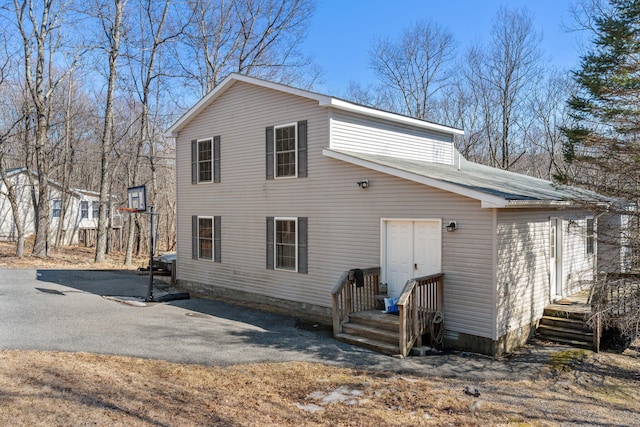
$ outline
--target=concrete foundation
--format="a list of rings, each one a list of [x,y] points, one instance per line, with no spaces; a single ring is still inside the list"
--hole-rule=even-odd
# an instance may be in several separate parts
[[[211,299],[220,300],[241,305],[249,306],[266,311],[300,318],[309,321],[320,323],[326,325],[332,325],[332,308],[325,307],[261,295],[212,285],[178,279],[177,286],[189,292],[194,296]]]
[[[332,325],[332,312],[331,308],[282,299],[196,282],[187,281],[179,279],[177,283],[178,287],[189,292],[194,296],[218,300],[248,306],[266,311],[300,318],[309,321],[326,325]],[[535,324],[524,326],[508,333],[496,340],[457,332],[445,331],[444,340],[445,347],[453,348],[459,350],[479,353],[494,356],[498,356],[509,353],[523,345],[532,337],[535,330]]]
[[[535,324],[530,324],[509,332],[501,337],[497,340],[468,334],[453,332],[445,332],[444,341],[444,345],[447,347],[494,356],[499,356],[510,353],[527,343],[535,332]]]

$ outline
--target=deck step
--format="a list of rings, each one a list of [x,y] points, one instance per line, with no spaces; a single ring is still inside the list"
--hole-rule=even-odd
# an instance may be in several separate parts
[[[588,349],[593,349],[593,343],[581,340],[576,340],[568,338],[557,337],[539,336],[540,339],[546,340],[569,345],[574,347],[578,347]]]
[[[343,332],[349,334],[384,342],[398,346],[399,341],[399,330],[391,331],[386,329],[382,329],[364,324],[350,322],[343,325]]]
[[[538,328],[538,332],[541,336],[548,337],[559,337],[564,338],[575,339],[580,341],[584,341],[591,342],[593,338],[593,333],[590,331],[581,330],[572,328],[540,324]]]
[[[370,349],[376,351],[387,354],[392,355],[400,354],[399,346],[373,339],[354,335],[346,333],[335,334],[335,338],[339,340],[347,343],[356,345]]]
[[[369,310],[350,314],[348,323],[364,325],[379,329],[386,330],[398,333],[399,329],[399,316],[391,314],[386,314],[378,310]]]
[[[540,320],[539,324],[543,325],[563,327],[569,328],[577,330],[582,330],[587,332],[591,332],[592,330],[586,323],[584,320],[573,319],[569,318],[562,317],[548,316],[543,316]]]
[[[544,309],[543,315],[549,317],[561,318],[573,320],[584,321],[588,320],[591,314],[590,306],[570,307],[572,306],[565,307],[561,305],[556,304],[552,304]]]

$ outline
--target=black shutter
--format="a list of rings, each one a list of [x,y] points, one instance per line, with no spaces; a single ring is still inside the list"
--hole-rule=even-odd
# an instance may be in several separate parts
[[[198,218],[195,214],[192,217],[192,259],[198,259]]]
[[[304,217],[298,217],[298,231],[297,229],[298,236],[298,273],[308,274],[308,218]]]
[[[220,160],[220,136],[215,136],[213,139],[213,175],[214,183],[218,183],[221,181]]]
[[[274,269],[274,217],[267,217],[266,220],[266,269]]]
[[[298,122],[298,154],[298,177],[307,177],[307,120]]]
[[[269,179],[274,179],[274,127],[267,127],[266,130],[266,179],[271,180]]]
[[[220,263],[221,261],[221,216],[214,216],[214,262]]]
[[[192,177],[192,184],[197,184],[198,180],[198,145],[197,140],[192,140],[191,143],[191,147]]]

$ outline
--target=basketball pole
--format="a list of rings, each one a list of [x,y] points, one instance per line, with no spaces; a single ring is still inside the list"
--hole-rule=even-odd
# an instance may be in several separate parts
[[[150,250],[149,273],[149,281],[146,298],[145,299],[146,302],[153,302],[153,282],[154,278],[153,267],[154,245],[154,207],[150,205]]]

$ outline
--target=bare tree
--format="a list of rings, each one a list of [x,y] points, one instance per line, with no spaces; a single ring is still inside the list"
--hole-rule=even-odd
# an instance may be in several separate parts
[[[310,65],[310,61],[300,52],[301,41],[303,40],[307,25],[315,6],[313,0],[188,0],[187,5],[192,23],[187,27],[183,44],[175,48],[181,50],[177,55],[186,78],[197,83],[202,96],[219,84],[231,71],[286,83],[301,82],[302,78],[300,70]],[[318,75],[314,74],[311,78],[311,82]]]
[[[61,53],[62,45],[62,37],[60,30],[68,4],[52,0],[34,3],[33,0],[14,0],[13,4],[17,27],[22,40],[25,80],[34,117],[34,144],[35,160],[38,177],[38,191],[36,197],[36,238],[33,249],[33,255],[43,257],[48,255],[49,225],[49,178],[50,160],[47,154],[47,141],[50,124],[50,107],[56,87],[77,64],[77,56],[73,53],[67,71],[55,75],[52,68],[57,54]]]
[[[488,160],[491,165],[509,170],[519,158],[526,153],[526,147],[518,146],[517,142],[524,139],[516,133],[526,126],[525,121],[529,119],[525,107],[530,91],[537,83],[542,72],[541,65],[540,36],[534,29],[531,15],[525,8],[512,10],[501,8],[494,19],[491,31],[491,40],[488,46],[477,46],[471,49],[467,58],[468,66],[467,77],[468,83],[478,102],[483,123],[481,125],[486,143]]]
[[[108,85],[105,103],[104,121],[102,137],[101,154],[99,214],[95,258],[96,263],[104,263],[107,245],[107,229],[109,217],[110,197],[109,186],[111,174],[111,154],[113,143],[113,107],[116,88],[116,80],[118,76],[118,60],[120,56],[120,45],[123,32],[123,18],[124,8],[127,0],[113,0],[112,8],[109,2],[96,4],[99,20],[103,30],[106,43],[105,48],[108,54]]]
[[[370,60],[371,66],[383,90],[389,92],[394,101],[394,110],[421,119],[430,119],[433,114],[432,106],[435,95],[449,84],[451,74],[447,72],[447,67],[455,57],[455,42],[452,34],[436,24],[421,21],[403,32],[397,40],[383,39],[375,42],[370,52]]]
[[[164,76],[158,63],[162,48],[168,43],[177,39],[183,33],[183,26],[178,22],[174,22],[169,32],[165,30],[170,10],[170,1],[158,2],[143,0],[138,3],[138,22],[139,28],[135,37],[131,37],[127,45],[127,55],[131,78],[131,85],[130,89],[135,95],[140,109],[138,138],[135,147],[135,165],[131,178],[130,186],[137,185],[139,177],[139,167],[143,151],[147,149],[149,166],[151,174],[148,195],[153,204],[157,203],[157,174],[156,141],[157,135],[153,132],[154,122],[159,125],[158,115],[152,116],[151,109],[159,104],[160,91],[152,91],[160,85],[160,81]],[[132,261],[132,255],[134,242],[135,226],[134,222],[130,220],[126,251],[125,264],[130,265]],[[155,94],[157,98],[152,99]]]

